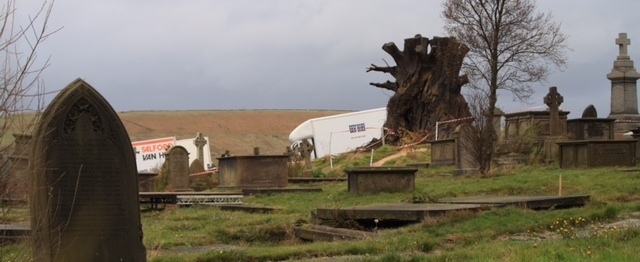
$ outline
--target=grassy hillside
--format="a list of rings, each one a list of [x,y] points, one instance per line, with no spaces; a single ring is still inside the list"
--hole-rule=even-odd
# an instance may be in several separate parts
[[[120,112],[119,115],[133,141],[174,136],[178,139],[194,138],[198,132],[202,132],[204,136],[208,136],[210,140],[209,146],[213,157],[217,157],[227,149],[235,155],[242,155],[253,154],[253,147],[260,147],[261,154],[282,154],[290,143],[288,139],[289,133],[301,123],[311,118],[340,114],[348,111],[300,110],[228,110],[224,111],[142,111]]]

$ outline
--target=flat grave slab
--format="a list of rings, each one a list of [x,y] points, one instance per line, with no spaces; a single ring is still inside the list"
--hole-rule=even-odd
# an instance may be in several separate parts
[[[18,224],[0,224],[0,244],[3,244],[7,242],[11,242],[19,240],[23,240],[28,239],[31,235],[31,229],[30,225]]]
[[[476,204],[483,205],[506,206],[516,206],[529,209],[548,209],[553,207],[558,208],[580,207],[585,205],[590,199],[590,195],[578,195],[556,196],[495,196],[488,195],[484,196],[477,196],[453,198],[445,198],[437,200],[439,203],[456,204]]]
[[[244,188],[246,189],[242,189],[242,194],[247,195],[267,194],[276,193],[301,193],[322,192],[322,188]]]
[[[208,194],[210,195],[177,195],[177,204],[181,206],[202,205],[200,204],[213,205],[222,205],[239,204],[243,204],[243,195],[214,195]]]
[[[253,206],[245,205],[217,205],[213,206],[212,204],[212,206],[224,211],[239,211],[251,213],[272,213],[282,210],[278,208],[266,207]],[[207,204],[203,204],[203,206],[207,206]]]
[[[239,192],[139,192],[139,204],[150,204],[152,209],[158,209],[160,204],[164,205],[168,204],[173,205],[178,204],[183,200],[198,198],[210,199],[217,196],[223,197],[224,196],[228,196],[243,195]]]
[[[318,208],[316,211],[316,217],[325,220],[343,219],[352,220],[372,220],[376,219],[381,220],[422,221],[432,216],[440,215],[450,211],[463,210],[477,211],[485,208],[488,205],[472,204],[457,204],[435,203],[394,203],[392,204],[382,204],[362,206],[357,206],[338,208]]]
[[[326,178],[306,177],[290,177],[292,178],[288,178],[289,183],[304,183],[323,182],[346,182],[348,179],[346,177]]]

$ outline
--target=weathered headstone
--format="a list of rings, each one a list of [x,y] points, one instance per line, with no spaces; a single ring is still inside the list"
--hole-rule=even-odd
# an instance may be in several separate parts
[[[444,139],[429,141],[431,148],[431,166],[455,166],[455,137],[450,139]]]
[[[383,192],[411,192],[415,190],[415,178],[418,168],[416,167],[351,167],[344,170],[348,178],[348,191],[351,193],[373,193],[375,194]]]
[[[205,138],[202,134],[203,133],[197,133],[197,135],[195,139],[194,140],[194,144],[197,148],[197,159],[199,159],[201,163],[204,163],[204,147],[207,143],[206,139]]]
[[[247,188],[284,188],[288,186],[288,156],[284,155],[250,155],[246,156],[234,156],[218,158],[219,162],[219,182],[220,187],[249,189]]]
[[[172,191],[179,192],[189,191],[193,191],[189,186],[189,153],[184,147],[180,146],[172,146],[168,151],[166,155],[167,171],[167,177],[168,181],[167,188]]]
[[[580,117],[585,118],[597,118],[597,111],[595,107],[596,106],[591,105],[587,106],[583,112],[582,116]]]
[[[77,79],[60,92],[44,112],[33,138],[32,162],[30,166],[32,177],[31,213],[32,219],[34,261],[146,261],[145,249],[142,243],[142,231],[138,200],[138,178],[134,153],[131,147],[131,142],[124,127],[117,114],[103,97],[93,88],[81,79]]]
[[[478,141],[474,141],[473,132],[475,132],[474,128],[469,124],[463,124],[458,126],[454,132],[455,146],[455,161],[456,169],[453,175],[475,174],[479,172],[478,170],[479,166],[476,156],[479,152],[475,152],[475,144]]]
[[[305,162],[305,168],[309,170],[312,169],[311,160],[311,153],[312,153],[314,149],[314,145],[310,143],[307,139],[303,139],[300,146],[300,153]]]
[[[5,163],[2,158],[3,165],[1,169],[8,168],[9,170],[5,174],[0,195],[4,200],[16,201],[26,201],[28,198],[27,192],[28,184],[28,178],[26,174],[28,167],[31,150],[31,144],[32,135],[24,134],[18,134],[14,133],[14,150],[8,158],[11,162]]]
[[[640,79],[640,75],[636,70],[633,63],[628,54],[628,46],[631,42],[626,33],[619,33],[619,37],[615,40],[615,44],[619,46],[619,53],[614,63],[613,70],[606,76],[611,82],[611,111],[608,118],[619,120],[614,125],[616,138],[620,138],[623,134],[636,127],[640,126],[640,116],[638,113],[637,88],[636,80]]]

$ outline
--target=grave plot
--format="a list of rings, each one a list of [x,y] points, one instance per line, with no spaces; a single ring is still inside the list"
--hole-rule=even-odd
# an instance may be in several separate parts
[[[461,211],[480,212],[488,209],[509,206],[516,206],[522,208],[538,210],[544,209],[580,207],[585,205],[590,199],[590,195],[572,195],[570,196],[478,196],[455,198],[447,198],[439,200],[438,203],[403,203],[381,204],[335,208],[317,208],[313,215],[316,224],[327,224],[335,226],[369,230],[381,228],[397,227],[420,222],[452,212]],[[298,227],[301,236],[313,240],[334,240],[343,238],[343,232],[336,228],[329,227],[305,228]],[[367,231],[354,231],[358,233]]]

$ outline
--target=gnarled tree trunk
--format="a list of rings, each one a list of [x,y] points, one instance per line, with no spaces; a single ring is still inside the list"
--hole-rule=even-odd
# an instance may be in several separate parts
[[[387,108],[388,114],[385,127],[391,130],[424,133],[435,131],[436,122],[467,117],[471,116],[468,105],[461,93],[461,86],[468,82],[466,75],[459,76],[463,60],[469,49],[454,38],[448,37],[436,37],[430,39],[417,35],[413,38],[404,39],[404,50],[400,51],[396,45],[392,42],[384,44],[382,49],[394,59],[396,66],[381,67],[373,64],[367,71],[377,71],[391,74],[395,78],[395,82],[388,81],[384,83],[369,83],[374,86],[387,89],[395,92],[388,102]]]

